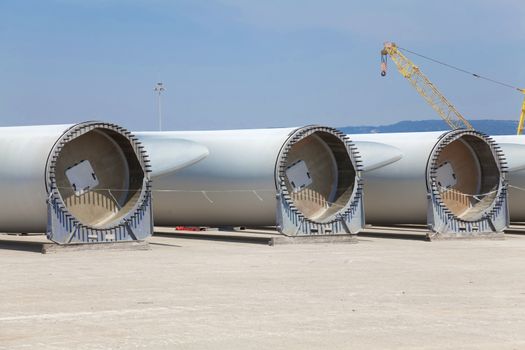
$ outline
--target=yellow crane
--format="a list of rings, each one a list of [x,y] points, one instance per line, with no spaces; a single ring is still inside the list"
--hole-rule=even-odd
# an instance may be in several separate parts
[[[517,129],[517,135],[521,135],[524,127],[525,117],[525,98],[524,96],[524,100],[522,104],[520,117]],[[523,89],[519,89],[524,95],[525,95],[525,90]]]
[[[472,125],[467,121],[426,76],[421,72],[419,68],[402,53],[399,50],[395,43],[390,42],[386,42],[381,53],[381,75],[385,77],[387,68],[387,59],[388,55],[396,65],[398,70],[403,77],[407,79],[416,90],[424,99],[440,116],[452,129],[466,128],[467,129],[473,129]],[[523,110],[522,117],[525,117]]]

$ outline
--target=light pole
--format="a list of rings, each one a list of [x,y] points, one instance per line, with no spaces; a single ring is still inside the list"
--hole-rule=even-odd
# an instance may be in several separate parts
[[[159,131],[162,131],[162,113],[161,96],[162,92],[166,90],[165,89],[164,86],[162,82],[158,82],[155,87],[154,90],[157,94],[158,111],[159,125]]]

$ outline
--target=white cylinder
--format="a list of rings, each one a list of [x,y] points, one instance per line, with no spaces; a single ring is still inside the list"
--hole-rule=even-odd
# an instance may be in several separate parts
[[[0,226],[2,231],[11,232],[45,232],[47,224],[47,211],[46,202],[48,195],[46,184],[47,180],[46,173],[46,165],[52,149],[57,141],[71,125],[50,125],[48,126],[6,127],[0,128],[0,146],[2,150],[0,154],[0,187]]]
[[[521,135],[502,135],[500,136],[492,136],[501,147],[507,159],[509,171],[508,172],[507,178],[509,186],[509,200],[510,220],[514,222],[525,222],[525,140],[525,136]]]
[[[363,156],[364,164],[364,194],[366,219],[367,223],[382,225],[395,224],[428,223],[429,217],[429,196],[435,191],[439,206],[452,216],[462,222],[472,222],[481,220],[492,213],[504,194],[501,181],[502,169],[501,159],[491,141],[481,134],[467,130],[461,131],[381,134],[360,134],[350,135]],[[368,162],[384,165],[373,169],[367,166]]]
[[[276,225],[277,196],[281,187],[293,207],[304,217],[313,222],[326,223],[345,212],[358,196],[357,174],[354,156],[349,149],[345,136],[330,128],[311,126],[312,127],[242,130],[170,132],[136,132],[139,139],[147,146],[160,138],[185,139],[205,146],[210,154],[199,162],[182,170],[154,178],[154,216],[156,225],[235,226],[259,226]]]
[[[98,122],[88,122],[72,125],[25,126],[0,128],[0,216],[0,232],[46,232],[53,237],[51,219],[56,218],[56,228],[61,227],[70,242],[81,241],[105,241],[103,233],[113,229],[112,236],[117,241],[118,227],[125,231],[125,220],[134,220],[134,226],[138,226],[138,216],[143,216],[150,196],[146,154],[138,142],[124,129],[113,124]],[[90,229],[91,238],[79,237]]]

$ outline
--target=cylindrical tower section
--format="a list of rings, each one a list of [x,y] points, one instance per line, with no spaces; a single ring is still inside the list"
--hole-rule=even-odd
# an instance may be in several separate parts
[[[145,151],[136,138],[123,128],[113,124],[98,122],[87,122],[74,125],[61,125],[0,128],[0,144],[3,150],[0,159],[3,166],[0,170],[0,232],[46,232],[49,238],[58,243],[101,242],[143,239],[151,234],[151,194],[148,159]]]
[[[525,136],[521,135],[502,135],[500,136],[492,136],[502,149],[508,162],[508,169],[507,179],[509,186],[509,200],[510,222],[525,222]]]
[[[309,126],[300,128],[289,128],[213,131],[165,132],[140,132],[136,134],[146,146],[158,139],[184,139],[204,145],[210,154],[199,162],[184,169],[155,178],[154,185],[154,215],[156,225],[233,226],[278,226],[282,233],[292,235],[333,233],[347,233],[358,230],[362,224],[360,206],[361,201],[360,166],[357,160],[357,152],[347,137],[334,129],[320,126]]]
[[[505,162],[501,150],[491,138],[478,132],[469,130],[455,130],[446,132],[350,135],[363,155],[365,170],[364,175],[365,189],[365,208],[368,223],[380,225],[427,223],[434,232],[444,235],[453,234],[493,232],[501,232],[507,224]],[[383,162],[383,166],[368,170],[367,163],[379,163]]]

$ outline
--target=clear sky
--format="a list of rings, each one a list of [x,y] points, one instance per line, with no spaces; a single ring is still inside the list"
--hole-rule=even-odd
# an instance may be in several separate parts
[[[0,0],[0,125],[16,125],[66,123],[95,119],[113,121],[133,130],[153,130],[158,128],[153,87],[160,79],[166,86],[163,106],[165,129],[186,130],[290,126],[315,123],[338,126],[387,124],[404,119],[436,119],[436,115],[392,66],[386,79],[379,76],[379,52],[385,40],[396,41],[399,45],[458,66],[525,88],[525,0],[388,1],[316,0]],[[473,119],[518,119],[522,99],[519,93],[454,72],[414,56],[410,56],[466,117]]]

